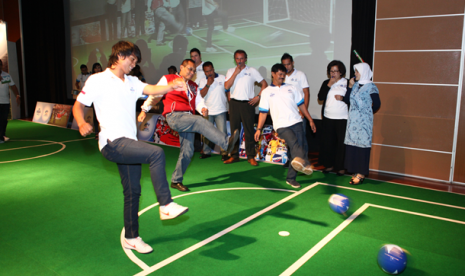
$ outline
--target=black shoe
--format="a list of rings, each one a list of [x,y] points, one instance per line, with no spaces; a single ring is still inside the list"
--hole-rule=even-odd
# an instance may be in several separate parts
[[[171,183],[171,188],[173,188],[178,189],[178,190],[183,192],[190,191],[188,188],[181,183]]]
[[[228,155],[222,155],[221,161],[225,161],[229,159]]]
[[[233,150],[235,145],[238,140],[240,134],[240,130],[238,129],[236,129],[231,135],[228,142],[228,146],[226,150],[227,153],[230,154],[232,150]]]
[[[201,159],[205,159],[211,157],[211,154],[201,154],[199,158]]]

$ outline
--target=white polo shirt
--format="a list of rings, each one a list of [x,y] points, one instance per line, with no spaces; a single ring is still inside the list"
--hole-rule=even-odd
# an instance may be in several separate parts
[[[198,66],[196,68],[196,72],[195,79],[192,80],[199,86],[200,81],[206,77],[204,72],[203,70],[203,66],[204,62],[203,62]]]
[[[297,70],[294,67],[294,70],[292,74],[290,76],[286,75],[285,82],[285,83],[294,85],[299,91],[303,91],[304,88],[309,88],[307,78],[304,72]]]
[[[2,79],[0,83],[0,104],[10,104],[10,95],[9,88],[10,86],[14,86],[15,84],[9,74],[3,71],[1,71],[1,77]]]
[[[289,84],[283,83],[280,88],[272,84],[262,91],[259,107],[259,111],[262,113],[270,112],[273,123],[273,128],[276,130],[294,125],[303,121],[299,113],[298,106],[304,104],[304,99],[302,93],[297,90],[295,86]]]
[[[254,88],[254,82],[260,82],[264,79],[259,72],[254,68],[246,66],[236,77],[233,84],[230,89],[230,98],[233,99],[243,101],[247,101],[255,97]],[[228,70],[226,76],[226,82],[230,79],[234,72],[236,68],[235,67]]]
[[[226,91],[224,87],[225,80],[225,76],[223,75],[216,74],[214,81],[210,86],[207,94],[203,99],[208,109],[208,115],[217,115],[222,113],[227,112],[227,102]],[[200,82],[197,95],[198,98],[202,98],[199,92],[204,88],[207,83],[207,79],[205,76]]]
[[[78,82],[80,86],[81,89],[81,91],[84,86],[87,80],[91,75],[92,74],[85,74],[87,75],[79,74],[77,77],[76,82]]]
[[[77,98],[77,101],[87,106],[94,104],[95,110],[100,126],[101,130],[99,134],[99,149],[101,150],[107,143],[107,138],[111,141],[124,137],[131,139],[137,140],[136,118],[135,105],[137,100],[143,93],[144,88],[147,84],[140,81],[137,77],[124,75],[124,82],[114,74],[107,68],[103,73],[93,75],[88,79],[82,91]]]

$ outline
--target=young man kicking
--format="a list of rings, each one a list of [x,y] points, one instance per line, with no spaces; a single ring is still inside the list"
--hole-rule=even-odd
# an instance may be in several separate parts
[[[280,138],[284,139],[289,149],[288,154],[288,159],[292,161],[285,182],[295,188],[299,188],[300,184],[296,181],[297,171],[303,172],[308,175],[313,172],[304,149],[308,147],[303,130],[303,125],[299,110],[309,121],[312,131],[316,133],[316,128],[313,121],[304,104],[304,99],[303,94],[292,85],[284,83],[286,75],[286,69],[284,65],[280,64],[276,64],[272,67],[271,72],[273,79],[272,84],[262,91],[259,107],[260,114],[257,129],[254,136],[255,141],[259,141],[262,129],[269,111],[273,121],[273,128],[277,131]]]
[[[158,85],[164,85],[174,80],[179,80],[186,83],[187,91],[173,91],[163,96],[164,111],[162,115],[165,116],[170,127],[179,133],[180,153],[176,167],[171,179],[171,187],[179,190],[185,192],[190,190],[182,183],[184,173],[185,173],[194,153],[194,139],[195,133],[199,133],[205,136],[207,139],[225,149],[227,154],[231,153],[239,136],[239,128],[232,131],[231,137],[217,129],[213,124],[198,115],[194,115],[196,110],[205,117],[208,116],[208,109],[201,96],[197,95],[197,84],[191,80],[196,72],[195,62],[191,59],[185,59],[180,66],[180,73],[176,75],[166,75],[161,78]],[[145,102],[141,109],[142,109],[137,121],[142,122],[145,118],[145,113],[151,109],[151,105],[159,101],[154,96],[150,96]]]
[[[129,72],[141,61],[141,55],[138,46],[126,41],[121,41],[112,46],[112,52],[110,56],[107,69],[102,73],[93,75],[88,79],[74,105],[73,110],[81,135],[86,136],[92,132],[92,126],[84,120],[84,107],[94,104],[96,115],[100,124],[99,148],[103,156],[110,161],[117,163],[123,187],[124,201],[124,221],[125,237],[123,243],[124,248],[136,250],[140,253],[149,253],[154,250],[140,238],[138,232],[139,226],[138,222],[139,200],[141,193],[140,179],[141,175],[141,163],[150,164],[150,171],[152,183],[159,203],[160,218],[164,220],[174,218],[188,211],[187,207],[180,206],[172,201],[165,170],[165,156],[163,150],[159,147],[142,142],[137,140],[137,133],[135,121],[135,105],[137,100],[142,94],[151,95],[161,95],[173,90],[185,90],[185,83],[175,80],[164,86],[148,85],[142,82],[136,77],[128,76]]]

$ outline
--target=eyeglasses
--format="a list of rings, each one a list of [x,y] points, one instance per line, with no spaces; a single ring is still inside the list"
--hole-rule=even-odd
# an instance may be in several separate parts
[[[341,71],[336,70],[334,71],[330,71],[330,73],[337,73]]]
[[[194,73],[196,72],[196,69],[192,67],[187,67],[188,70]]]

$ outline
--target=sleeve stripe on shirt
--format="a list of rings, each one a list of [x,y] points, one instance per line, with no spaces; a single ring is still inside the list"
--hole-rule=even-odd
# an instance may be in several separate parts
[[[259,112],[262,113],[267,113],[270,111],[268,110],[263,108],[259,108]]]
[[[303,104],[304,104],[304,99],[302,99],[298,104],[297,102],[297,106],[299,106]]]

